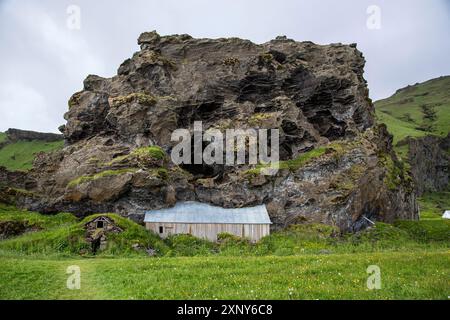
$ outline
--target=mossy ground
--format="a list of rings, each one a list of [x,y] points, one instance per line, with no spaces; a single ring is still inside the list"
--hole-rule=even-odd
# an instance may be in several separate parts
[[[147,156],[160,160],[164,159],[166,155],[164,151],[161,147],[157,146],[147,146],[149,147],[144,147],[136,149],[131,154],[140,157],[145,157]]]
[[[386,167],[387,173],[384,179],[385,184],[389,190],[396,190],[399,185],[404,185],[406,182],[412,189],[412,179],[408,171],[408,167],[405,162],[401,161],[394,161],[390,155],[386,154],[379,155],[379,160],[382,165]]]
[[[266,120],[273,118],[275,114],[273,113],[255,113],[249,118],[248,123],[252,126],[258,126],[260,125]]]

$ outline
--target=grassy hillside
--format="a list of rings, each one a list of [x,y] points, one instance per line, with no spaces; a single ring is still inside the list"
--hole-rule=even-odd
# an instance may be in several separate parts
[[[394,146],[396,146],[400,140],[401,141],[407,137],[419,137],[427,135],[429,133],[417,129],[417,125],[413,123],[404,121],[393,116],[390,113],[376,109],[376,114],[378,122],[386,124],[390,133],[394,136]]]
[[[12,238],[0,241],[0,256],[7,252],[15,254],[28,255],[57,255],[61,256],[80,255],[90,256],[91,245],[86,241],[85,236],[86,232],[84,228],[85,223],[94,219],[97,215],[92,215],[79,222],[73,215],[66,213],[61,213],[55,216],[47,216],[36,213],[18,210],[10,206],[0,205],[0,226],[7,221],[20,222],[33,230],[38,229],[38,231],[28,232]],[[106,215],[114,220],[119,227],[124,231],[119,234],[112,234],[108,236],[108,248],[101,253],[105,256],[112,255],[140,255],[145,254],[144,250],[138,251],[134,250],[132,244],[138,244],[144,247],[152,247],[162,254],[167,251],[166,246],[160,238],[144,229],[143,227],[129,220],[114,214]]]
[[[419,137],[428,135],[446,136],[450,130],[450,76],[447,76],[434,79],[398,90],[394,95],[386,99],[380,100],[375,102],[377,120],[382,123],[386,124],[390,133],[394,135],[394,147],[401,157],[405,159],[407,155],[408,147],[398,143],[408,137]]]
[[[356,234],[338,236],[336,229],[330,226],[317,224],[294,225],[284,230],[275,232],[264,238],[258,244],[253,244],[244,239],[225,234],[221,235],[219,243],[213,243],[187,235],[173,235],[164,241],[138,224],[114,214],[107,215],[125,232],[108,235],[108,247],[96,256],[122,257],[131,255],[146,256],[145,248],[155,249],[158,256],[242,256],[259,256],[274,255],[279,256],[315,254],[325,251],[331,253],[367,252],[445,248],[450,248],[450,221],[442,219],[436,213],[430,212],[422,221],[407,223],[398,222],[394,226],[378,222],[375,227]],[[21,222],[33,230],[12,238],[0,241],[0,255],[14,255],[18,254],[24,256],[35,255],[48,256],[93,256],[90,251],[90,245],[85,238],[84,224],[97,216],[90,216],[79,222],[71,215],[62,213],[55,216],[47,216],[25,211],[21,211],[9,206],[0,205],[0,226],[7,221]],[[142,250],[133,250],[133,244],[139,244]]]
[[[40,152],[48,152],[63,148],[64,142],[62,141],[53,142],[35,141],[19,141],[19,142],[8,144],[0,149],[0,166],[3,166],[12,171],[25,171],[31,169],[36,154]],[[4,134],[0,136],[0,141],[3,137],[4,140]]]
[[[5,141],[7,136],[6,133],[0,132],[0,143],[4,142]]]

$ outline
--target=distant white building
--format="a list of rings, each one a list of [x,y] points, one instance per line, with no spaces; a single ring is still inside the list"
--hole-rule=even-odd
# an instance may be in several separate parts
[[[450,219],[450,210],[446,210],[443,215],[442,218],[446,219]]]

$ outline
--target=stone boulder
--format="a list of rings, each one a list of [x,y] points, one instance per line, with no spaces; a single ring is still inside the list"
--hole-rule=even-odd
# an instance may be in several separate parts
[[[383,127],[374,126],[374,108],[368,96],[367,84],[363,76],[365,59],[355,45],[334,44],[322,45],[279,37],[264,44],[257,44],[237,38],[195,39],[187,35],[160,36],[155,32],[145,32],[138,39],[141,50],[121,64],[116,75],[108,79],[90,74],[84,82],[84,89],[71,97],[65,118],[67,122],[61,129],[68,145],[61,151],[39,157],[31,174],[37,185],[31,190],[40,197],[26,201],[26,207],[45,212],[68,211],[83,215],[93,212],[115,212],[140,220],[146,210],[171,206],[177,201],[196,200],[226,207],[241,207],[265,203],[276,228],[305,221],[326,223],[338,226],[343,230],[358,230],[368,225],[367,220],[392,221],[397,218],[417,219],[417,209],[410,179],[392,151],[392,139]],[[282,168],[275,177],[258,175],[258,166],[248,164],[233,166],[200,164],[178,166],[171,161],[170,154],[175,144],[170,138],[174,129],[184,128],[193,133],[194,121],[202,121],[203,129],[278,129],[280,133],[280,157]]]

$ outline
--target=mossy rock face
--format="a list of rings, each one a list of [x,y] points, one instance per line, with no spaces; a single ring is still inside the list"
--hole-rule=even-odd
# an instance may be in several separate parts
[[[133,173],[137,171],[139,169],[135,168],[125,168],[127,169],[113,170],[106,170],[93,175],[88,175],[79,177],[69,182],[67,186],[70,188],[76,187],[76,186],[93,181],[107,177],[116,176],[128,173]]]
[[[147,106],[152,106],[156,104],[157,102],[157,98],[151,95],[143,93],[134,93],[124,96],[120,96],[112,98],[109,99],[110,107],[115,108],[122,106],[122,105],[134,102]]]
[[[295,171],[301,168],[306,165],[313,160],[320,157],[326,153],[328,149],[325,147],[319,147],[307,152],[302,154],[294,159],[283,161],[279,161],[278,163],[267,165],[258,165],[256,168],[245,171],[244,173],[251,176],[257,175],[263,173],[262,169],[263,170],[268,169],[273,169]]]
[[[121,170],[129,168],[137,168],[145,170],[149,169],[162,167],[166,167],[168,162],[167,156],[163,149],[158,146],[151,146],[147,147],[143,147],[135,149],[128,154],[117,157],[108,162],[101,164],[104,168],[115,170]]]
[[[137,210],[166,205],[165,189],[172,199],[195,200],[220,206],[237,208],[272,203],[276,211],[271,212],[274,226],[287,226],[301,216],[314,222],[333,223],[348,229],[363,210],[351,204],[352,198],[332,203],[332,199],[358,185],[351,172],[344,172],[356,163],[370,164],[367,183],[377,198],[361,197],[360,204],[378,208],[378,202],[388,203],[383,209],[391,217],[400,212],[414,212],[414,202],[402,189],[380,192],[384,171],[376,160],[379,150],[389,153],[390,138],[373,133],[373,140],[363,134],[374,126],[374,112],[363,76],[364,58],[354,46],[336,44],[327,46],[281,38],[261,44],[239,39],[195,39],[184,36],[160,36],[154,31],[140,37],[141,50],[121,65],[117,76],[106,78],[91,76],[86,79],[83,91],[70,100],[71,107],[65,116],[64,136],[66,144],[59,157],[43,163],[37,191],[43,194],[50,189],[51,193],[33,208],[73,210],[80,215],[100,209]],[[273,173],[271,166],[263,161],[243,164],[197,163],[181,166],[190,173],[176,172],[168,153],[178,142],[171,139],[176,129],[185,129],[191,138],[196,121],[202,121],[203,132],[214,128],[225,129],[277,129],[279,133],[280,152],[279,173],[260,178],[261,173]],[[328,190],[332,177],[343,173],[350,174],[349,180],[342,180],[338,190]],[[269,145],[276,140],[269,132]],[[246,148],[256,146],[252,138]],[[205,141],[201,146],[204,151],[210,141]],[[109,195],[102,203],[102,194]],[[353,151],[352,140],[358,149]]]
[[[0,186],[0,203],[2,203],[11,205],[15,205],[19,199],[24,198],[32,199],[35,198],[37,199],[38,197],[36,194],[30,191],[22,189],[10,187]]]
[[[394,161],[391,155],[381,154],[379,158],[380,160],[380,164],[386,168],[386,173],[385,177],[384,182],[388,189],[393,191],[397,189],[399,186],[404,185],[408,187],[412,192],[413,183],[412,179],[403,163],[398,161]]]
[[[75,106],[79,105],[82,92],[78,92],[74,94],[73,94],[69,100],[68,102],[69,108],[71,108]]]
[[[330,184],[330,188],[341,192],[346,195],[348,195],[357,188],[359,180],[367,169],[363,164],[355,164],[349,169],[334,178],[333,179]]]
[[[238,58],[234,57],[229,57],[225,59],[224,59],[222,63],[225,65],[230,66],[235,66],[240,64],[240,62]]]

